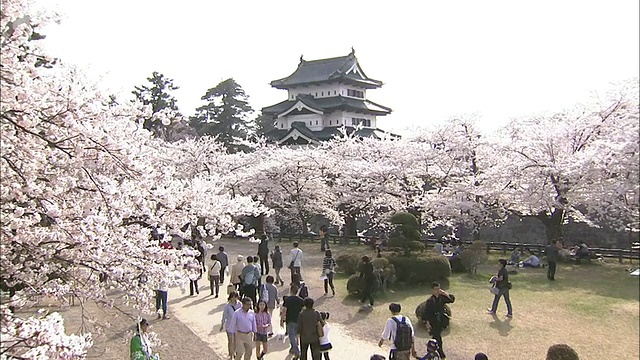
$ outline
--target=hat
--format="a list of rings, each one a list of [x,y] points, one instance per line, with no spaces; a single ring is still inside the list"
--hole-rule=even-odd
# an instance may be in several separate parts
[[[477,353],[475,356],[474,360],[488,360],[488,358],[486,354],[482,353]]]
[[[238,255],[237,258],[238,261],[240,261],[244,260],[244,257],[242,255]]]
[[[144,326],[146,325],[148,326],[149,324],[147,320],[143,318],[140,322],[140,324],[139,322],[140,326]]]

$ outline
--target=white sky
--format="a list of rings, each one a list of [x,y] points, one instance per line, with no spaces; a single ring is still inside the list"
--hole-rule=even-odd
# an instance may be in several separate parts
[[[270,88],[269,81],[287,76],[295,70],[301,54],[308,60],[347,55],[353,45],[365,74],[386,83],[383,88],[368,92],[368,99],[394,109],[391,115],[379,118],[379,128],[406,134],[409,128],[440,122],[456,114],[477,113],[482,117],[481,126],[488,130],[505,123],[510,117],[567,107],[614,82],[639,76],[639,2],[634,0],[568,1],[313,1],[235,1],[59,0],[53,1],[37,0],[47,6],[54,7],[62,16],[62,23],[45,28],[46,44],[52,55],[74,65],[87,66],[91,75],[100,76],[109,92],[129,97],[134,85],[142,85],[154,70],[174,79],[181,88],[176,93],[179,107],[185,115],[192,115],[205,91],[231,76],[245,89],[254,110],[286,100],[286,91]]]

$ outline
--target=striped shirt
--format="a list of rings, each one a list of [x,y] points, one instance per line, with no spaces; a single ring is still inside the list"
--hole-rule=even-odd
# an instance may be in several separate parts
[[[255,317],[257,329],[257,333],[262,334],[267,334],[269,326],[271,322],[271,318],[268,312],[258,312],[260,313],[255,313]]]
[[[335,272],[336,262],[334,258],[330,257],[325,257],[323,260],[322,269],[324,270],[328,269],[332,272]]]

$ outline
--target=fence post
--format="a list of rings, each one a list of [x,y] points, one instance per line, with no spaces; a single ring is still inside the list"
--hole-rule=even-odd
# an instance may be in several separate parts
[[[486,253],[489,254],[490,252],[490,244],[488,241],[486,244]]]
[[[502,248],[503,254],[506,254],[507,252],[507,243],[505,242],[502,243]]]
[[[619,263],[622,264],[623,262],[623,252],[624,250],[622,249],[620,249],[618,250],[619,254]]]

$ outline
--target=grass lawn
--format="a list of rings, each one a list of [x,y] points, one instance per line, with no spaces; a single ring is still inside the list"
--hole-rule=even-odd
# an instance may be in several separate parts
[[[492,254],[488,263],[479,267],[477,275],[453,274],[449,282],[448,291],[455,295],[457,300],[452,306],[453,317],[449,331],[444,334],[444,346],[449,359],[472,359],[476,352],[486,352],[490,359],[544,359],[548,346],[557,343],[567,343],[579,353],[582,359],[639,359],[640,332],[639,301],[640,282],[638,277],[630,276],[626,269],[633,265],[621,265],[610,260],[607,264],[596,263],[582,265],[558,264],[555,283],[546,280],[546,269],[518,269],[518,274],[509,276],[514,286],[510,293],[514,311],[513,319],[505,318],[506,307],[502,299],[498,309],[498,315],[493,317],[485,312],[490,307],[493,297],[489,292],[488,279],[498,271],[497,255]],[[403,313],[415,321],[414,311],[417,305],[429,296],[430,290],[426,284],[413,288],[396,290],[379,296],[374,311],[369,314],[356,313],[359,302],[353,296],[342,299],[341,309],[329,309],[337,322],[345,324],[354,336],[374,341],[378,339],[388,315],[387,305],[392,302],[399,302],[403,307]],[[416,334],[422,351],[429,337],[425,329],[417,329]],[[346,277],[342,276],[336,280],[336,286],[344,292],[346,288]]]

